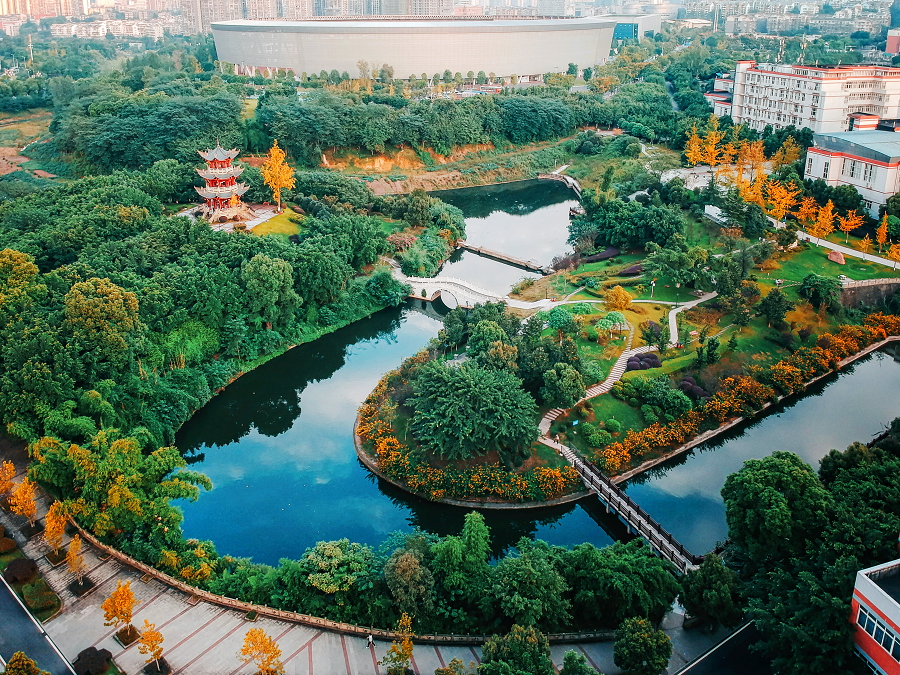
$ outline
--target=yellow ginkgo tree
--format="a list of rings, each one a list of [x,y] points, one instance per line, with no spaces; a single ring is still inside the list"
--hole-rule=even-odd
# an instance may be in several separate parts
[[[281,190],[294,188],[295,180],[293,169],[285,161],[286,155],[275,140],[267,158],[261,168],[261,172],[265,183],[271,189],[279,211],[281,210]]]

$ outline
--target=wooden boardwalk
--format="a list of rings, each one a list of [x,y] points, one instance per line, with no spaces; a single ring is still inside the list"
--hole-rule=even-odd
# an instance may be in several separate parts
[[[460,240],[456,242],[458,247],[472,252],[485,257],[526,269],[546,275],[551,274],[553,270],[548,266],[542,266],[532,261],[527,261],[493,250],[468,244],[465,240]]]

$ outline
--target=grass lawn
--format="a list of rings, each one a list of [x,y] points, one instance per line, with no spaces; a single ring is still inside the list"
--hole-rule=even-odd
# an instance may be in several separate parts
[[[809,244],[805,250],[780,256],[774,259],[775,269],[756,273],[760,284],[773,283],[776,278],[799,282],[810,273],[814,273],[825,276],[836,276],[842,274],[854,280],[861,280],[896,277],[900,276],[900,270],[894,270],[890,267],[862,260],[858,258],[847,257],[845,266],[835,263],[827,259],[828,249]]]
[[[288,236],[300,233],[300,226],[289,219],[292,217],[302,217],[287,207],[284,211],[271,219],[256,226],[250,231],[257,236],[278,235],[287,238]]]
[[[2,572],[12,560],[25,557],[23,553],[17,548],[5,554],[0,555],[0,572]]]
[[[621,440],[630,429],[639,430],[647,427],[638,408],[633,408],[626,403],[607,393],[590,400],[593,413],[586,421],[602,427],[600,423],[610,419],[615,419],[621,423],[621,431],[613,435],[613,440]],[[584,421],[579,421],[578,425],[573,425],[574,417],[569,418],[563,418],[552,425],[551,432],[560,434],[560,442],[570,443],[585,456],[593,456],[592,448],[580,432],[580,428]]]

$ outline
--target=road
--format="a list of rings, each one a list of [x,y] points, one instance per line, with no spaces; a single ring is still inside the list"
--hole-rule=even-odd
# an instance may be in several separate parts
[[[22,605],[6,582],[0,579],[0,655],[6,662],[18,651],[22,651],[36,662],[39,668],[47,671],[52,675],[73,675],[74,671],[58,652],[40,625]]]
[[[750,651],[749,646],[761,640],[761,635],[751,623],[742,629],[675,675],[773,675],[772,671],[768,660],[756,652]]]

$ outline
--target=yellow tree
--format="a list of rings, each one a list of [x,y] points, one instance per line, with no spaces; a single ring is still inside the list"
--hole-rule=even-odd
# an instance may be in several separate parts
[[[893,269],[897,269],[897,262],[900,262],[900,243],[892,243],[887,253],[887,257],[894,262]]]
[[[159,670],[159,660],[162,656],[163,650],[162,646],[164,639],[160,631],[156,630],[156,625],[151,623],[145,618],[143,628],[138,643],[138,652],[144,655],[149,655],[146,663],[154,662]]]
[[[769,205],[769,214],[777,220],[782,221],[793,206],[797,203],[796,198],[801,191],[791,184],[775,181],[768,181],[765,186],[766,194]]]
[[[711,167],[715,167],[722,162],[722,149],[718,146],[726,134],[719,129],[718,118],[714,115],[710,115],[707,130],[704,136],[702,149],[703,153],[703,162]]]
[[[760,168],[764,166],[766,160],[763,142],[760,140],[743,144],[741,149],[738,162],[750,168],[751,172],[755,173]]]
[[[879,248],[879,253],[881,253],[884,245],[887,241],[888,235],[888,214],[885,213],[876,232],[876,238]]]
[[[0,466],[0,497],[5,496],[12,488],[14,484],[13,479],[16,474],[16,470],[14,464],[10,461],[4,461]]]
[[[857,243],[857,247],[864,253],[863,258],[865,261],[865,255],[872,249],[873,242],[869,234],[866,234],[864,238]]]
[[[819,209],[816,218],[807,230],[810,235],[817,239],[825,238],[834,231],[834,222],[835,216],[833,203],[830,199],[825,205]]]
[[[62,502],[56,501],[51,505],[45,518],[45,527],[43,536],[48,545],[52,548],[54,555],[58,555],[59,550],[62,546],[63,542],[63,537],[67,520],[65,509]]]
[[[845,233],[845,243],[848,243],[849,237],[849,232],[856,229],[862,225],[864,221],[862,216],[855,210],[848,212],[846,217],[838,216],[838,229]]]
[[[131,624],[134,607],[137,603],[130,586],[130,581],[123,583],[118,580],[116,588],[102,604],[105,621],[104,625],[117,627],[122,626],[122,631],[130,632],[134,630]]]
[[[781,147],[774,153],[771,159],[772,163],[772,169],[776,170],[786,165],[789,165],[799,160],[801,156],[801,149],[792,136],[787,136]]]
[[[37,509],[35,496],[35,484],[26,477],[25,479],[14,488],[9,501],[11,511],[16,514],[27,518],[30,526],[33,526],[37,516]]]
[[[632,301],[632,296],[621,286],[617,285],[606,291],[604,295],[604,300],[608,310],[619,311],[627,309],[630,305]]]
[[[70,542],[67,552],[66,560],[69,570],[76,578],[78,585],[82,583],[86,568],[84,558],[81,553],[82,543],[80,535],[76,534]]]
[[[280,662],[281,650],[276,643],[262,628],[252,628],[246,634],[243,646],[237,656],[244,664],[254,662],[258,670],[258,675],[277,675],[284,672],[284,665]]]
[[[408,670],[413,655],[412,630],[412,620],[409,614],[403,612],[396,626],[395,632],[401,639],[399,643],[394,641],[382,660],[378,663],[386,667],[387,675],[404,675]]]
[[[765,209],[766,205],[763,193],[763,188],[767,180],[764,172],[762,168],[758,168],[755,173],[756,174],[753,181],[745,185],[744,191],[740,195],[744,201],[756,204]]]
[[[281,190],[293,188],[295,184],[294,171],[285,161],[286,154],[279,146],[276,138],[267,159],[261,167],[261,171],[265,184],[271,188],[279,211],[281,210],[280,204],[281,200]]]
[[[818,213],[819,208],[814,198],[808,195],[801,200],[799,209],[793,214],[803,228],[807,228],[815,219]]]
[[[697,132],[696,126],[693,126],[687,140],[684,152],[689,163],[694,166],[702,162],[704,157],[703,147],[703,143],[701,138]]]

